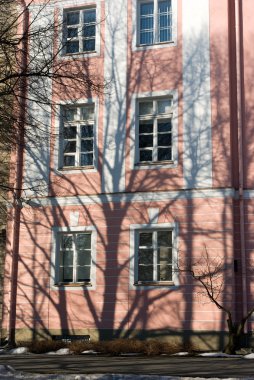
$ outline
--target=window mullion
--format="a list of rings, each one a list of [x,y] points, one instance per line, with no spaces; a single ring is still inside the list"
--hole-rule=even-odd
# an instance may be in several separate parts
[[[158,0],[154,0],[154,43],[157,43],[158,41]]]
[[[79,21],[81,22],[79,22],[78,31],[79,47],[79,52],[83,52],[83,39],[82,35],[83,37],[82,28],[83,23],[82,21],[83,13],[84,12],[80,11]]]
[[[76,148],[76,162],[77,166],[80,166],[80,160],[81,144],[81,138],[80,127],[80,123],[77,123],[77,135],[76,139],[77,137]]]

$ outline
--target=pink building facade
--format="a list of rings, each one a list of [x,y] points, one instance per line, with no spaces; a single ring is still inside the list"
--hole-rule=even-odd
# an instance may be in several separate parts
[[[30,201],[20,209],[20,218],[9,222],[9,241],[5,267],[3,334],[9,337],[15,330],[16,340],[55,335],[88,335],[93,339],[125,337],[149,337],[180,340],[193,339],[199,344],[214,347],[222,345],[226,329],[226,315],[205,297],[203,290],[187,272],[180,271],[184,262],[194,265],[207,255],[210,262],[220,262],[222,266],[220,302],[231,310],[237,320],[253,306],[251,266],[254,244],[252,228],[254,209],[253,154],[254,150],[253,69],[253,24],[249,15],[253,13],[253,0],[59,0],[53,1],[44,10],[46,17],[63,19],[63,37],[66,46],[59,59],[67,59],[75,54],[78,66],[86,61],[92,73],[101,76],[110,83],[102,95],[92,91],[87,97],[75,95],[75,101],[49,83],[49,95],[58,105],[58,109],[34,110],[48,127],[52,138],[38,147],[31,146],[24,154],[23,187],[32,188],[35,183],[43,184],[41,193],[30,190],[22,196]],[[246,331],[252,333],[253,322],[250,318]],[[39,0],[32,5],[33,10],[40,4]]]

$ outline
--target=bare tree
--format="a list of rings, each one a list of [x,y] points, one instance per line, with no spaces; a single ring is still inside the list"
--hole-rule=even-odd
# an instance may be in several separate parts
[[[56,11],[50,6],[50,0],[45,0],[43,5],[36,5],[33,0],[26,2],[22,0],[0,0],[0,134],[0,138],[2,151],[8,152],[12,149],[19,149],[23,151],[32,144],[43,144],[46,138],[49,142],[51,132],[49,118],[45,117],[49,111],[57,113],[57,93],[65,94],[66,99],[70,99],[74,102],[81,97],[89,97],[95,93],[101,93],[105,87],[105,82],[97,72],[97,68],[92,65],[91,61],[83,56],[74,55],[63,56],[64,44],[62,37],[62,21],[60,21]],[[0,188],[4,190],[10,190],[19,197],[20,186],[13,183],[8,183],[7,176],[3,177],[0,172]]]
[[[231,300],[228,301],[229,306],[222,302],[222,296],[233,284],[228,284],[226,279],[227,279],[233,276],[227,276],[228,270],[232,275],[233,263],[226,263],[222,257],[212,257],[210,256],[206,247],[204,247],[203,253],[197,260],[193,260],[192,263],[184,263],[180,259],[176,269],[181,273],[185,273],[188,275],[200,285],[199,293],[211,302],[216,305],[217,308],[226,314],[228,330],[228,341],[223,351],[228,354],[235,354],[237,349],[241,348],[241,343],[243,339],[244,331],[247,320],[250,318],[254,311],[254,306],[250,308],[246,314],[240,320],[236,320],[232,310],[233,306]]]

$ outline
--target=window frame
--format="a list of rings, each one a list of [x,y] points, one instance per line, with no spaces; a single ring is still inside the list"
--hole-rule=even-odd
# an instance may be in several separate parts
[[[77,4],[72,6],[66,6],[63,4],[59,6],[59,13],[58,20],[59,24],[62,24],[61,30],[58,36],[58,42],[60,47],[61,53],[60,52],[61,59],[68,59],[73,56],[76,58],[89,57],[100,56],[100,29],[101,21],[100,23],[101,15],[101,4],[99,0],[93,0],[91,3],[87,4],[82,3],[81,5]],[[69,12],[75,12],[80,11],[88,9],[96,9],[95,36],[95,50],[91,51],[81,51],[79,48],[79,52],[73,53],[67,53],[66,44],[67,40],[66,15]]]
[[[149,97],[141,99],[137,99],[136,110],[137,108],[137,118],[136,122],[137,134],[136,150],[135,165],[142,167],[148,165],[159,165],[172,164],[174,160],[173,143],[173,96],[167,96],[165,97]],[[140,149],[139,145],[140,137],[140,121],[152,121],[153,125],[153,144],[152,149],[146,149],[148,150],[152,150],[152,161],[140,161]],[[171,136],[171,158],[168,160],[158,160],[158,150],[161,148],[158,144],[158,134],[161,132],[158,132],[158,122],[164,119],[165,120],[170,120],[171,128],[170,132]],[[170,99],[171,103],[170,112],[162,114],[158,113],[158,101],[163,100],[167,100]],[[153,114],[140,115],[140,104],[151,101],[153,104]]]
[[[92,290],[96,288],[96,251],[97,235],[97,231],[95,226],[80,226],[76,227],[53,227],[52,232],[52,243],[51,266],[51,288],[56,289],[60,288],[65,289],[74,289],[87,287],[87,288]],[[73,234],[84,234],[88,234],[87,233],[91,234],[91,262],[90,277],[90,281],[71,282],[67,283],[60,281],[60,239],[64,234],[68,235]]]
[[[177,247],[178,225],[177,223],[166,223],[152,224],[144,224],[130,225],[130,289],[147,289],[161,287],[171,288],[179,285],[178,271],[177,268],[178,262]],[[172,231],[172,281],[155,281],[143,282],[138,280],[138,257],[139,239],[138,237],[140,232],[148,232],[161,231],[166,230]],[[156,269],[154,267],[154,272]]]
[[[59,134],[58,149],[58,170],[63,171],[72,171],[81,170],[88,171],[94,170],[97,166],[97,154],[98,156],[97,147],[97,128],[98,110],[97,103],[92,99],[86,102],[72,103],[70,104],[64,103],[60,106],[59,125],[58,130]],[[88,125],[93,125],[93,165],[78,165],[80,162],[81,148],[80,150],[82,140],[80,131],[80,127],[82,124],[81,118],[77,118],[77,120],[69,121],[66,120],[64,115],[65,109],[77,108],[78,116],[81,112],[81,108],[86,107],[93,106],[94,110],[94,115],[93,119],[88,120]],[[64,131],[65,125],[73,126],[77,127],[76,141],[77,141],[75,156],[75,166],[64,166]]]
[[[172,22],[171,29],[171,40],[167,41],[160,42],[155,40],[152,44],[140,44],[140,22],[141,18],[140,11],[140,4],[149,2],[149,0],[132,0],[132,5],[133,3],[132,9],[133,23],[136,22],[133,26],[133,30],[132,49],[134,51],[158,48],[165,48],[171,46],[177,46],[177,0],[171,0],[171,7],[172,11],[171,22]],[[156,28],[156,32],[158,29],[158,22],[155,23],[156,15],[158,18],[158,14],[155,15],[156,10],[158,7],[157,5],[159,0],[151,0],[150,2],[156,3],[156,6],[154,10],[154,21],[153,32]]]

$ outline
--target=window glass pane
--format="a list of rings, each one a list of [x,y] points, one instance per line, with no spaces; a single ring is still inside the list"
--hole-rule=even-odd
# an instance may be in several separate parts
[[[78,267],[77,270],[77,280],[78,282],[83,281],[90,281],[90,266],[87,266],[83,267]]]
[[[91,37],[95,36],[95,25],[91,25],[89,26],[85,26],[83,29],[83,37]]]
[[[94,119],[94,105],[91,105],[87,106],[81,107],[81,120],[89,120]]]
[[[81,143],[81,151],[84,152],[92,152],[93,150],[93,140],[82,140]]]
[[[158,151],[158,161],[169,160],[171,160],[171,149],[169,148],[159,148]]]
[[[71,267],[63,267],[62,269],[61,267],[60,274],[62,271],[62,276],[61,281],[64,282],[72,282],[73,280],[73,268]]]
[[[140,29],[143,31],[147,30],[151,30],[152,32],[153,28],[153,17],[144,17],[146,18],[141,18],[140,23]]]
[[[149,44],[153,44],[153,33],[152,31],[146,32],[142,32],[141,30],[140,35],[140,44],[143,45]]]
[[[79,24],[79,12],[71,12],[67,13],[67,25],[74,25]]]
[[[66,45],[66,52],[72,54],[70,53],[75,53],[79,52],[79,41],[68,41]]]
[[[81,128],[81,136],[82,138],[89,137],[93,137],[93,125],[82,125]]]
[[[153,281],[153,267],[152,265],[148,266],[139,265],[138,268],[138,281],[144,281],[142,282],[149,281]]]
[[[76,152],[76,141],[67,141],[67,142],[65,141],[64,153],[71,153]]]
[[[159,13],[167,13],[171,12],[171,0],[162,0],[164,1],[159,1],[158,3],[158,7]]]
[[[81,154],[81,166],[88,166],[93,165],[93,154],[91,153],[87,154]]]
[[[78,28],[68,28],[67,33],[67,38],[71,38],[78,37]]]
[[[139,264],[148,265],[153,265],[153,250],[151,249],[140,249],[139,252],[138,262]]]
[[[171,146],[171,133],[169,134],[158,134],[158,146]]]
[[[73,251],[71,250],[67,250],[69,251],[64,251],[61,253],[60,264],[61,265],[67,267],[72,266],[73,264]]]
[[[66,156],[68,155],[64,156],[64,166],[75,166],[75,156],[68,156],[70,155]]]
[[[151,101],[147,101],[149,102],[140,102],[139,105],[139,113],[140,117],[142,115],[153,114],[153,102]]]
[[[88,40],[84,40],[83,43],[83,51],[94,51],[95,49],[95,39],[90,39]]]
[[[158,132],[170,132],[171,130],[171,120],[167,121],[159,121],[158,124]]]
[[[78,265],[82,266],[85,265],[91,265],[91,251],[87,250],[85,251],[78,251]]]
[[[63,235],[61,241],[61,247],[64,249],[72,249],[73,237],[72,235]]]
[[[83,249],[90,249],[91,247],[91,234],[78,234],[76,238],[76,242],[77,248],[78,250]]]
[[[140,148],[151,147],[153,146],[153,135],[140,135],[139,138],[139,146]]]
[[[160,247],[158,251],[158,263],[164,262],[168,262],[166,263],[170,264],[172,263],[172,249],[167,247]]]
[[[68,121],[73,121],[77,119],[77,108],[65,108],[64,111],[64,118]]]
[[[142,125],[140,122],[139,127],[139,133],[153,133],[153,123],[149,122],[142,122]]]
[[[170,41],[171,39],[171,30],[169,29],[160,29],[159,32],[159,42],[163,42]]]
[[[65,127],[64,130],[64,138],[67,139],[75,139],[76,137],[76,127]]]
[[[154,5],[153,0],[152,2],[142,3],[140,5],[140,14],[141,16],[148,15],[153,15],[154,9]]]
[[[91,9],[89,10],[85,10],[83,13],[83,22],[85,23],[89,23],[96,22],[96,11],[95,9]]]
[[[157,266],[157,277],[159,281],[172,281],[172,266],[165,263],[164,263]]]
[[[172,231],[159,231],[157,232],[158,246],[162,246],[171,247],[172,245]]]
[[[162,29],[169,29],[169,26],[171,26],[171,19],[170,14],[161,14],[159,18],[159,28]]]
[[[139,247],[143,246],[148,247],[152,247],[152,234],[153,236],[152,232],[144,232],[139,234]]]
[[[152,150],[140,150],[140,159],[141,163],[143,161],[147,162],[145,161],[152,161]]]
[[[157,103],[158,109],[158,113],[161,114],[170,113],[172,104],[172,100],[170,99],[165,99],[161,100],[158,100]]]

